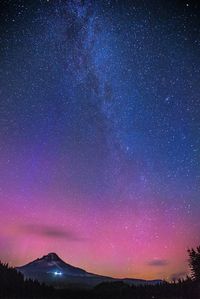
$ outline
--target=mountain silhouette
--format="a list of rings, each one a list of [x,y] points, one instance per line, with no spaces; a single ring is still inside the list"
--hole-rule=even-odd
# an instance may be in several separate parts
[[[126,278],[124,279],[118,279],[101,275],[90,273],[80,268],[76,267],[64,262],[57,254],[52,252],[25,265],[20,267],[15,268],[19,271],[27,278],[35,279],[41,282],[61,288],[68,287],[93,287],[103,282],[107,282],[122,281],[127,283],[131,285],[146,284],[156,284],[161,282],[161,280],[154,280],[150,281],[139,279]]]

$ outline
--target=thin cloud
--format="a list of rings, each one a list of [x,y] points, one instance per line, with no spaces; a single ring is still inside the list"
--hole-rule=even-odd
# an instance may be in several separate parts
[[[162,259],[164,260],[160,259],[155,259],[150,261],[146,264],[150,265],[148,266],[161,267],[168,265],[169,263],[169,261]]]
[[[51,226],[45,225],[31,224],[27,224],[19,227],[19,230],[24,233],[31,234],[44,237],[62,239],[70,241],[83,241],[83,238],[81,237],[75,232],[71,230],[67,229],[62,229],[58,227]]]

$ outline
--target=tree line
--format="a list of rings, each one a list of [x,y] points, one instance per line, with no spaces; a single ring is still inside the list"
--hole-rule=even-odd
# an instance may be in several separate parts
[[[101,283],[92,290],[82,289],[55,289],[52,287],[29,279],[25,279],[23,275],[15,269],[9,266],[0,262],[0,298],[13,299],[21,298],[22,299],[62,299],[66,298],[73,299],[118,299],[164,299],[200,299],[200,246],[195,249],[188,250],[189,260],[189,264],[191,271],[191,276],[181,280],[181,279],[175,282],[166,282],[156,285],[148,285],[130,286],[123,282],[109,282]]]

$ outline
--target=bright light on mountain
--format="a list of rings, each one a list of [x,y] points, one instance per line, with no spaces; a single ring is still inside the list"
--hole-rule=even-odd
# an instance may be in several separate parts
[[[62,274],[62,272],[55,271],[54,274],[56,276],[61,276]]]

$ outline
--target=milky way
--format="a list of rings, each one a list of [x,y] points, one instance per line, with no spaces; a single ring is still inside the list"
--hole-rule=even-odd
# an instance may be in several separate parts
[[[12,265],[19,265],[53,251],[60,255],[67,262],[92,272],[120,277],[155,278],[169,279],[187,274],[187,249],[200,243],[200,203],[199,196],[200,166],[199,162],[200,134],[200,67],[199,56],[200,42],[199,5],[189,1],[63,1],[19,1],[1,1],[1,24],[0,39],[1,43],[0,80],[0,207],[0,258]]]

